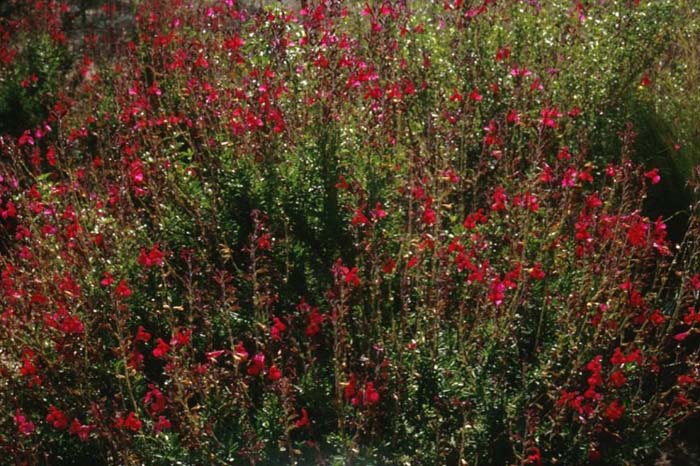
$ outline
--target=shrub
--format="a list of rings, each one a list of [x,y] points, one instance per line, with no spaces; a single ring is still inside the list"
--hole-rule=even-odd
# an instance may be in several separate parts
[[[314,3],[297,10],[245,7],[230,1],[145,0],[136,7],[134,36],[84,40],[44,120],[13,137],[0,138],[3,239],[0,346],[3,449],[19,463],[207,463],[516,464],[626,464],[653,460],[675,428],[698,412],[698,340],[697,209],[691,205],[685,239],[670,242],[664,218],[646,217],[644,199],[662,178],[657,170],[631,161],[637,135],[625,114],[624,99],[637,84],[675,26],[673,2],[461,2]]]

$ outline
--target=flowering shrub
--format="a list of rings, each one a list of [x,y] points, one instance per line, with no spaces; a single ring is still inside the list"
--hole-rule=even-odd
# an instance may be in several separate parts
[[[132,9],[112,2],[99,10],[107,33],[84,37],[68,51],[75,61],[54,91],[40,95],[49,103],[46,119],[0,139],[0,215],[2,222],[0,361],[0,446],[16,463],[201,464],[293,463],[426,464],[637,464],[658,457],[658,445],[697,413],[700,394],[699,338],[698,211],[691,205],[685,236],[671,242],[664,217],[647,217],[644,200],[665,174],[631,161],[637,135],[621,111],[623,95],[638,84],[675,24],[673,1],[570,2],[480,1],[342,3],[334,1],[307,2],[303,8],[255,7],[224,1],[144,0]],[[0,22],[6,40],[0,52],[4,82],[18,79],[26,21]],[[56,10],[50,38],[59,45],[67,4],[29,2],[14,15]],[[132,17],[134,27],[116,35],[114,23]]]

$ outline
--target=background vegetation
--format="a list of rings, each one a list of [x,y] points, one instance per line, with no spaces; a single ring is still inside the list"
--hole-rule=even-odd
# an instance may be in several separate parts
[[[697,196],[697,8],[691,0],[552,1],[320,1],[293,8],[276,3],[244,4],[233,1],[142,0],[137,2],[71,2],[14,0],[0,7],[0,321],[0,445],[9,464],[419,464],[502,465],[691,463],[698,437],[700,291]]]

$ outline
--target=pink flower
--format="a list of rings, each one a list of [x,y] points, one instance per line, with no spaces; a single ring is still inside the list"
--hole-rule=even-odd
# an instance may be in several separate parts
[[[557,121],[555,121],[563,115],[558,111],[557,107],[553,107],[551,108],[544,108],[541,112],[541,123],[543,127],[557,128]]]
[[[256,353],[253,357],[247,370],[248,375],[255,376],[259,375],[263,371],[265,367],[265,355],[262,353]]]
[[[387,214],[385,210],[383,210],[381,202],[377,202],[374,209],[370,212],[371,217],[376,220],[379,220],[385,218]]]
[[[28,420],[25,415],[23,415],[19,409],[17,409],[14,416],[14,420],[18,430],[22,435],[29,436],[35,431],[35,427],[34,423]]]
[[[505,298],[505,291],[506,287],[500,277],[496,276],[491,284],[490,289],[488,296],[489,301],[496,305],[496,306],[500,306]]]
[[[563,177],[561,184],[562,187],[573,187],[575,184],[578,175],[577,171],[573,168],[568,168],[570,169],[567,169]]]
[[[113,282],[113,276],[108,272],[104,272],[103,274],[103,278],[101,279],[100,284],[105,287],[110,286]]]
[[[648,172],[644,173],[644,177],[650,180],[652,185],[655,185],[659,183],[661,179],[658,168],[654,168],[654,169],[648,171]]]

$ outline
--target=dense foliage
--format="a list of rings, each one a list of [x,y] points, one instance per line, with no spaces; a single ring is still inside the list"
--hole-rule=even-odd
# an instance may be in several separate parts
[[[308,2],[301,8],[244,5],[232,0],[147,0],[76,5],[49,0],[13,0],[0,15],[0,283],[0,445],[5,460],[19,464],[292,464],[616,465],[652,463],[677,429],[698,418],[700,397],[700,245],[694,169],[684,161],[683,222],[672,240],[665,224],[677,212],[644,202],[662,183],[667,171],[639,163],[639,106],[671,114],[672,100],[657,100],[656,84],[671,86],[678,72],[658,57],[678,58],[667,46],[679,29],[679,2],[672,0],[546,0]]]

